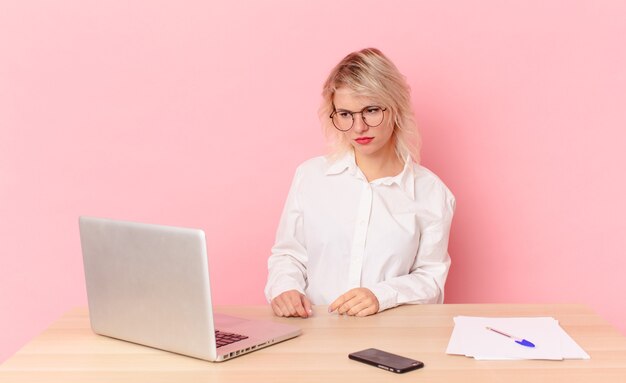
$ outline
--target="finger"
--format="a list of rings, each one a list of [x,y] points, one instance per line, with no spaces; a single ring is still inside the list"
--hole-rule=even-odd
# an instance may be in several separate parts
[[[347,314],[353,316],[365,316],[373,314],[378,311],[378,304],[377,300],[371,297],[367,296],[357,304],[351,307]]]
[[[369,292],[370,293],[366,295],[366,299],[362,303],[364,304],[362,309],[358,310],[356,309],[354,310],[355,314],[354,315],[359,317],[371,315],[377,313],[379,309],[379,302],[377,297],[373,293]]]
[[[368,306],[367,306],[355,314],[354,316],[358,317],[362,317],[372,315],[376,313],[378,311],[376,306],[374,305],[370,305]]]
[[[350,302],[359,295],[360,288],[353,288],[340,296],[336,301],[339,301],[336,308],[338,313],[343,314],[348,311],[351,307],[358,302]]]
[[[332,302],[329,306],[327,311],[329,312],[327,313],[331,313],[335,311],[336,309],[336,307],[337,301]]]
[[[275,315],[281,317],[285,316],[284,315],[282,311],[276,301],[276,297],[272,302],[271,306]]]
[[[302,302],[302,296],[303,295],[299,294],[296,296],[292,296],[292,307],[294,307],[295,313],[296,315],[304,318],[308,317],[308,314],[305,309]]]
[[[328,312],[331,313],[333,312],[344,302],[343,295],[339,297],[336,300],[332,302],[328,308]]]
[[[344,310],[347,315],[356,316],[363,310],[362,316],[369,315],[377,312],[379,307],[378,300],[371,290],[364,288],[358,288],[348,293],[353,293],[353,297],[342,306],[339,310],[340,313]]]
[[[355,302],[354,303],[346,312],[346,314],[351,316],[355,316],[360,312],[363,310],[367,309],[370,305],[366,300],[363,300]]]
[[[307,317],[311,315],[312,315],[312,306],[310,300],[304,295],[302,295],[302,301],[304,308],[307,313]]]
[[[348,293],[345,293],[340,296],[332,303],[331,304],[328,309],[329,313],[337,310],[338,314],[339,312],[340,307],[342,307],[348,299]]]
[[[287,317],[294,316],[295,314],[295,310],[292,306],[288,297],[289,294],[285,293],[282,293],[274,299],[274,302],[281,313],[282,315],[281,316]]]
[[[287,316],[296,316],[297,314],[297,312],[290,299],[289,298],[285,298],[283,302],[284,302],[284,306],[283,306],[287,311],[289,315]]]
[[[283,296],[284,307],[289,311],[289,316],[299,317],[306,318],[309,316],[309,312],[307,310],[304,305],[306,301],[309,306],[310,311],[310,303],[304,294],[294,290],[290,291]]]
[[[338,313],[343,314],[348,314],[351,309],[359,304],[361,300],[358,295],[353,295],[352,297],[348,299],[339,307],[338,312]]]

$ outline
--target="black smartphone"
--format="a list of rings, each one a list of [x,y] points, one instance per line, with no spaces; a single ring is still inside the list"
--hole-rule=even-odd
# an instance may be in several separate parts
[[[424,367],[423,363],[419,361],[383,351],[375,348],[371,348],[348,354],[350,359],[365,363],[389,371],[397,373],[402,373],[417,369]]]

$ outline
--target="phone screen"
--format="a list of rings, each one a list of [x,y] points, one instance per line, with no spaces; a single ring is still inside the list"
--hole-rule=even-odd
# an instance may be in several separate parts
[[[378,367],[392,372],[401,373],[421,368],[425,365],[422,362],[373,348],[372,348],[349,354],[349,358],[358,361]]]

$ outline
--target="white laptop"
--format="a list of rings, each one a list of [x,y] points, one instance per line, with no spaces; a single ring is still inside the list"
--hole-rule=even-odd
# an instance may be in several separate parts
[[[91,325],[95,333],[209,361],[223,361],[294,337],[302,333],[298,327],[269,321],[251,320],[213,313],[205,237],[203,230],[136,223],[83,216],[79,218],[79,223]]]

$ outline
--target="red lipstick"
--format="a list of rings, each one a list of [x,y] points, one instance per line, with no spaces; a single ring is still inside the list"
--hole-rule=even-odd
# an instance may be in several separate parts
[[[360,137],[355,139],[356,142],[362,145],[365,145],[371,142],[374,138],[372,137]]]

